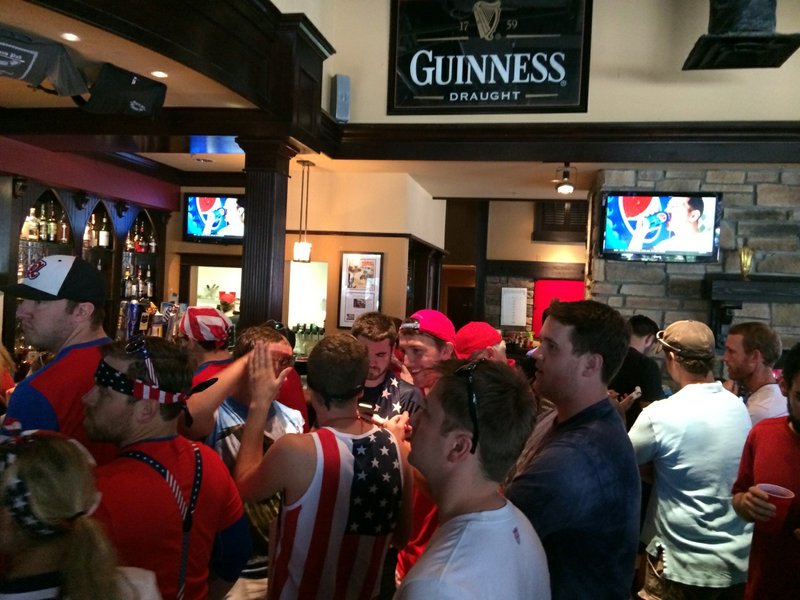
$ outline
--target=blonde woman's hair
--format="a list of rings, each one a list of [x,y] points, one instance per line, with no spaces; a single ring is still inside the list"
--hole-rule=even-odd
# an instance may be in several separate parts
[[[63,594],[71,600],[93,600],[99,598],[119,598],[114,551],[99,523],[87,516],[96,508],[98,496],[88,452],[76,442],[59,435],[47,434],[23,435],[15,441],[0,448],[0,468],[6,463],[6,468],[0,472],[0,500],[5,505],[8,497],[25,489],[30,512],[37,521],[38,532],[18,522],[12,513],[12,520],[32,544],[61,543],[63,550],[60,572],[63,580]],[[53,529],[55,534],[40,534]]]

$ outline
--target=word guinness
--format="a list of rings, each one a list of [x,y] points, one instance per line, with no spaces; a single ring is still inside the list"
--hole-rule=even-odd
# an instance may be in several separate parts
[[[436,55],[430,50],[420,50],[415,53],[410,62],[410,75],[414,83],[419,86],[440,85],[459,85],[490,84],[559,83],[565,80],[565,52],[554,52],[549,54],[545,52],[469,55]]]

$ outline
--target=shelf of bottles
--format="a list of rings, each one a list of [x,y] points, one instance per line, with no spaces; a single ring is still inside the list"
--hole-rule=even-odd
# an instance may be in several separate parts
[[[154,229],[144,212],[134,222],[125,239],[121,265],[122,279],[120,286],[120,298],[126,300],[136,299],[140,301],[145,300],[149,302],[155,300],[155,289],[154,282],[156,262],[157,243]]]
[[[23,279],[28,267],[40,259],[53,254],[72,254],[72,237],[68,218],[62,206],[52,195],[44,194],[30,209],[25,219],[20,233],[17,272],[17,279],[19,283]]]
[[[111,219],[102,203],[98,203],[91,215],[84,229],[81,252],[82,258],[97,268],[103,275],[108,285],[113,272],[114,244],[114,234]]]
[[[126,234],[121,261],[121,280],[119,284],[120,303],[117,319],[117,339],[126,339],[136,334],[163,335],[168,319],[159,312],[160,306],[156,297],[157,257],[158,244],[155,229],[146,212],[142,212],[137,217]]]

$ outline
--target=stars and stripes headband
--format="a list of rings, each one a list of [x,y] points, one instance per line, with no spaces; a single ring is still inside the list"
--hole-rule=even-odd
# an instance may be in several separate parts
[[[30,493],[24,480],[16,473],[6,480],[4,486],[4,503],[16,523],[30,534],[37,538],[48,539],[60,536],[70,531],[75,520],[79,517],[92,514],[99,504],[100,496],[98,491],[93,505],[85,510],[81,510],[57,523],[46,523],[38,517],[31,506]],[[0,475],[17,462],[18,457],[27,444],[35,443],[38,436],[45,435],[61,435],[53,432],[44,433],[36,431],[31,431],[9,438],[0,445]],[[84,452],[91,464],[95,464],[94,460],[85,448],[78,441],[70,439],[74,444]]]
[[[95,372],[94,379],[96,384],[116,391],[125,395],[130,396],[137,400],[154,400],[164,405],[179,404],[184,412],[184,418],[187,426],[191,427],[193,420],[186,404],[187,399],[193,394],[206,389],[216,382],[218,378],[212,378],[202,382],[192,388],[188,393],[180,392],[170,392],[162,389],[157,385],[149,384],[140,379],[131,379],[124,373],[111,366],[103,359],[99,363]],[[153,373],[153,380],[157,382]],[[150,366],[152,368],[152,360]]]
[[[182,392],[169,392],[161,389],[156,385],[149,384],[139,379],[130,379],[127,375],[108,364],[105,360],[101,360],[95,372],[94,379],[98,385],[112,389],[137,400],[155,400],[162,404],[172,404],[179,403],[184,404],[189,395]]]

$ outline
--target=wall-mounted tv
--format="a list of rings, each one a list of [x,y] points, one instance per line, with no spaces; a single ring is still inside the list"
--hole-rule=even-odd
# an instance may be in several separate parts
[[[604,192],[602,196],[600,256],[607,259],[633,261],[696,263],[718,262],[719,258],[719,236],[722,213],[722,195],[717,193]]]
[[[191,242],[232,243],[241,243],[244,235],[244,196],[238,195],[222,194],[218,195],[200,194],[185,194],[183,206],[183,240]]]

